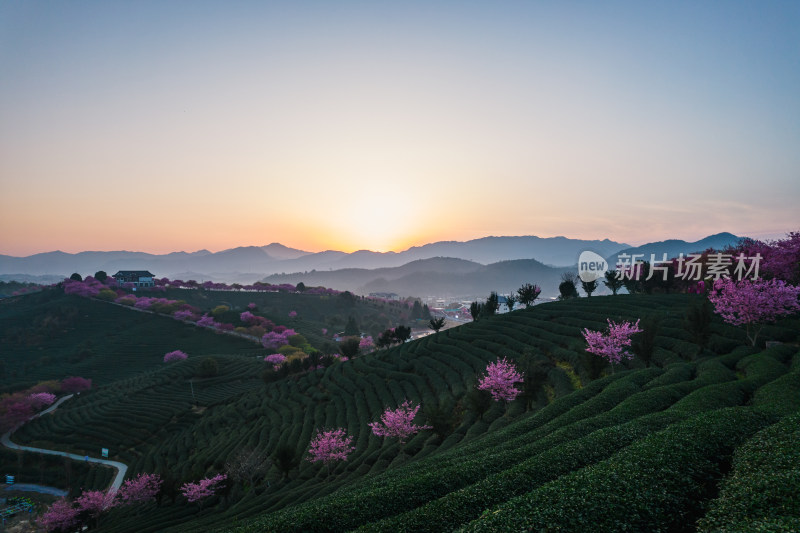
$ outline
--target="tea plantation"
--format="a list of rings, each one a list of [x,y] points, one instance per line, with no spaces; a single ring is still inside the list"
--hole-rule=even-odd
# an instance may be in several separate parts
[[[763,338],[784,343],[767,348],[747,346],[744,332],[714,318],[705,350],[698,346],[684,316],[699,297],[681,294],[598,297],[546,304],[474,322],[387,350],[265,383],[260,377],[265,363],[255,356],[258,347],[160,317],[88,300],[69,300],[85,320],[75,320],[59,343],[57,334],[39,344],[51,360],[25,368],[25,380],[47,379],[49,367],[96,379],[101,386],[63,404],[54,414],[25,424],[14,436],[18,443],[78,452],[109,447],[112,458],[130,464],[129,475],[154,471],[179,483],[219,473],[240,449],[291,450],[298,464],[285,475],[276,464],[252,482],[241,482],[202,505],[188,503],[179,496],[141,507],[112,509],[100,520],[101,531],[515,531],[688,531],[797,530],[800,526],[797,418],[800,414],[800,322],[793,318],[764,329]],[[599,368],[586,354],[581,328],[603,329],[607,318],[633,320],[649,316],[660,321],[651,366],[637,359],[616,368]],[[471,391],[488,363],[505,356],[536,377],[523,399],[482,409]],[[415,435],[404,445],[372,435],[367,424],[407,399],[423,405],[417,422],[443,417],[448,422]],[[356,448],[346,461],[332,464],[330,469],[303,460],[316,428],[345,427]],[[3,306],[16,305],[29,309],[20,323],[35,322],[37,294],[0,305],[4,316],[15,316]],[[75,363],[66,345],[90,338],[96,355]],[[157,355],[180,348],[191,355],[186,361],[164,365]],[[199,378],[200,361],[210,355],[218,364],[217,376]],[[121,338],[125,316],[136,333]],[[94,358],[115,364],[88,366]],[[22,373],[19,361],[6,367]]]

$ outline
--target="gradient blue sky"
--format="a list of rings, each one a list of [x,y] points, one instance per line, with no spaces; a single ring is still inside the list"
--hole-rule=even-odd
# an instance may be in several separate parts
[[[605,238],[634,243],[673,238],[694,239],[722,231],[772,238],[800,226],[800,1],[608,2],[5,2],[0,3],[0,254],[23,255],[57,249],[66,251],[127,249],[157,252],[281,243],[310,250],[396,250],[434,240],[462,240],[490,235],[527,235]]]

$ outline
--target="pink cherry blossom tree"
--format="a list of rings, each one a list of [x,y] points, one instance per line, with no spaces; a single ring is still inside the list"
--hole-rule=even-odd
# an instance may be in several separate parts
[[[37,410],[50,405],[54,403],[56,399],[55,394],[44,392],[41,392],[28,395],[27,399],[33,409]]]
[[[517,371],[515,366],[504,358],[488,365],[486,369],[487,374],[479,380],[478,389],[489,391],[495,401],[513,401],[521,391],[514,386],[515,384],[523,381],[523,375]]]
[[[170,362],[186,360],[189,356],[181,350],[174,350],[176,351],[169,352],[164,355],[163,362],[168,363]]]
[[[191,311],[186,309],[182,309],[174,312],[173,317],[178,320],[187,321],[191,321],[196,318],[195,314]]]
[[[373,337],[368,335],[367,337],[361,338],[359,344],[359,349],[365,352],[368,352],[375,348]]]
[[[424,429],[431,429],[433,426],[423,425],[415,425],[413,421],[421,406],[419,405],[415,406],[406,399],[397,409],[393,410],[387,407],[381,417],[381,422],[373,422],[368,424],[376,436],[389,437],[398,437],[401,445],[405,444],[408,437],[415,434]]]
[[[607,318],[608,327],[606,333],[584,329],[582,333],[588,345],[586,351],[601,357],[609,361],[612,366],[612,374],[614,371],[614,365],[622,361],[622,359],[632,359],[633,355],[624,348],[631,345],[631,335],[642,331],[639,327],[639,319],[634,323],[626,321],[618,324]]]
[[[335,461],[346,461],[348,455],[356,448],[351,445],[354,437],[346,435],[346,430],[342,428],[336,428],[336,429],[325,431],[318,430],[315,436],[311,441],[309,451],[310,457],[306,458],[311,462],[322,462],[330,471],[330,464]]]
[[[37,521],[38,526],[49,532],[60,531],[69,531],[78,525],[79,521],[78,516],[79,510],[66,500],[62,498],[56,501],[41,515]]]
[[[275,353],[265,357],[265,361],[274,365],[279,365],[285,362],[286,358],[283,354]]]
[[[158,474],[154,474],[140,473],[137,477],[124,482],[117,493],[117,497],[121,504],[130,504],[154,501],[157,494],[163,481]]]
[[[192,503],[204,500],[214,495],[221,488],[221,484],[227,479],[227,475],[223,474],[219,474],[210,478],[205,478],[195,483],[186,483],[180,487],[181,492],[191,504]]]
[[[289,312],[288,316],[293,319],[297,317],[298,315],[299,314],[295,311],[293,310]]]
[[[730,279],[720,279],[716,281],[708,297],[715,308],[715,312],[721,316],[726,323],[739,326],[745,325],[747,337],[753,347],[764,324],[774,322],[780,317],[790,315],[800,311],[800,304],[797,300],[800,296],[800,287],[792,286],[781,280],[776,279],[766,280],[761,279],[754,281],[746,279],[736,282]]]
[[[73,393],[88,390],[91,388],[92,383],[91,379],[88,379],[76,376],[68,377],[62,380],[61,385],[62,391],[66,393]]]
[[[116,505],[115,494],[110,492],[96,491],[84,491],[75,501],[80,512],[85,512],[91,517],[95,519],[104,511],[113,507]]]

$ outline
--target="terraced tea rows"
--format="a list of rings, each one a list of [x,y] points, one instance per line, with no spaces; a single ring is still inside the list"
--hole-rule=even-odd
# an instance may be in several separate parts
[[[223,470],[225,461],[243,447],[259,447],[270,453],[287,444],[300,458],[317,427],[346,427],[356,448],[347,462],[332,465],[330,473],[305,461],[285,480],[274,466],[254,487],[234,486],[230,495],[202,509],[186,504],[152,506],[136,518],[136,531],[204,531],[229,528],[251,517],[259,517],[236,531],[341,531],[352,529],[391,531],[441,531],[460,527],[498,529],[524,522],[542,500],[557,510],[543,518],[562,528],[573,518],[600,520],[601,504],[589,506],[584,514],[572,513],[569,501],[589,496],[579,490],[579,481],[604,487],[614,469],[649,461],[648,452],[671,439],[702,440],[701,425],[720,429],[709,432],[707,452],[692,455],[689,462],[715,486],[719,468],[738,444],[797,408],[798,358],[796,345],[755,351],[740,344],[744,333],[715,320],[713,351],[700,352],[684,329],[684,316],[689,300],[685,295],[606,297],[548,304],[451,329],[405,345],[264,385],[258,379],[263,364],[248,356],[218,356],[220,375],[194,387],[200,409],[193,409],[188,380],[194,374],[197,358],[115,384],[64,406],[64,415],[47,423],[32,422],[20,436],[43,445],[96,447],[113,438],[119,458],[130,460],[133,471],[168,471],[185,481]],[[601,329],[607,318],[635,319],[650,313],[662,319],[654,360],[661,366],[646,368],[638,360],[599,380],[591,381],[583,363],[585,357],[580,328]],[[483,416],[469,409],[465,397],[488,362],[500,357],[554,362],[546,376],[552,400],[540,396],[527,414],[519,401],[506,408],[497,402]],[[463,415],[451,434],[443,439],[426,430],[410,439],[401,452],[399,443],[371,436],[367,423],[377,419],[385,406],[396,406],[405,399],[428,405],[451,401]],[[652,510],[636,510],[636,519],[657,529],[673,527],[664,517],[673,511],[697,519],[700,509],[677,497],[672,504],[654,502]],[[133,512],[119,509],[103,518],[104,531],[129,531]],[[676,495],[685,492],[701,503],[713,496],[678,480],[666,492]],[[654,472],[669,471],[686,458],[678,446],[661,462],[652,462]],[[797,320],[772,327],[767,335],[784,340],[797,339]],[[742,428],[733,439],[729,426]]]

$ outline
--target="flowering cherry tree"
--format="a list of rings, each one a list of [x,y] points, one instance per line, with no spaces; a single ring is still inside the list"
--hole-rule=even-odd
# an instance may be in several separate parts
[[[298,314],[296,311],[293,310],[288,313],[288,315],[289,317],[294,319],[295,318],[299,315]]]
[[[376,436],[389,437],[398,437],[401,444],[404,444],[408,437],[424,429],[430,429],[433,427],[427,425],[419,426],[412,423],[420,408],[420,404],[414,407],[407,399],[395,411],[387,407],[381,417],[381,422],[373,422],[369,424],[372,431]]]
[[[54,502],[37,520],[37,524],[46,531],[69,531],[77,525],[79,521],[78,516],[79,510],[66,500],[62,498]]]
[[[80,392],[91,388],[92,383],[91,379],[88,379],[76,376],[64,378],[61,383],[61,388],[63,392],[70,393]]]
[[[375,347],[372,335],[367,337],[361,338],[359,342],[359,349],[366,352],[370,351]]]
[[[80,512],[86,512],[91,518],[97,518],[102,512],[115,506],[116,505],[115,494],[110,492],[96,491],[84,491],[75,501]]]
[[[797,299],[800,295],[800,287],[796,287],[777,279],[752,281],[747,279],[735,282],[730,279],[719,279],[714,283],[714,287],[708,296],[715,308],[715,312],[721,316],[725,322],[734,325],[745,325],[747,337],[755,347],[757,338],[764,324],[776,321],[779,317],[789,315],[800,311],[800,304]]]
[[[516,371],[516,367],[505,358],[499,359],[495,362],[489,364],[486,368],[487,375],[481,378],[477,388],[480,390],[485,390],[489,391],[495,401],[513,401],[521,391],[513,386],[514,384],[523,381],[523,375]]]
[[[631,335],[642,331],[639,327],[639,319],[634,323],[626,321],[618,324],[607,318],[608,328],[606,333],[584,329],[582,332],[587,344],[586,351],[599,356],[609,361],[612,365],[612,374],[614,370],[613,365],[620,362],[623,358],[628,359],[632,359],[633,355],[624,348],[631,345]]]
[[[180,487],[181,492],[188,501],[192,503],[203,500],[215,494],[221,488],[220,486],[228,477],[224,474],[219,474],[211,478],[205,478],[195,483],[186,483]]]
[[[195,315],[192,311],[184,309],[185,310],[178,310],[173,313],[174,318],[178,320],[186,321],[190,321],[195,319]]]
[[[312,463],[321,461],[325,465],[329,467],[330,463],[334,461],[346,461],[348,455],[356,448],[351,445],[354,437],[346,435],[346,430],[342,428],[337,428],[333,430],[323,431],[318,430],[316,436],[311,440],[309,451],[310,457],[306,458]]]
[[[274,365],[279,365],[285,362],[286,358],[283,354],[275,353],[265,357],[265,361]]]
[[[217,326],[217,322],[212,317],[207,314],[206,314],[195,323],[199,326],[204,327],[209,327],[213,328]]]
[[[30,394],[27,398],[33,409],[40,409],[43,407],[48,406],[54,403],[56,398],[55,394],[50,393],[46,392],[40,392],[38,393]]]
[[[125,481],[117,492],[117,496],[121,503],[126,504],[130,504],[142,502],[154,501],[157,494],[163,481],[158,474],[150,474],[142,473],[135,478]]]
[[[187,354],[180,350],[174,350],[176,351],[169,352],[164,355],[163,362],[167,363],[175,361],[180,361],[184,360],[188,358]]]
[[[289,337],[296,335],[296,331],[292,329],[287,329],[282,326],[277,326],[274,330],[265,334],[261,340],[263,347],[270,349],[275,349],[280,347],[289,343]]]

